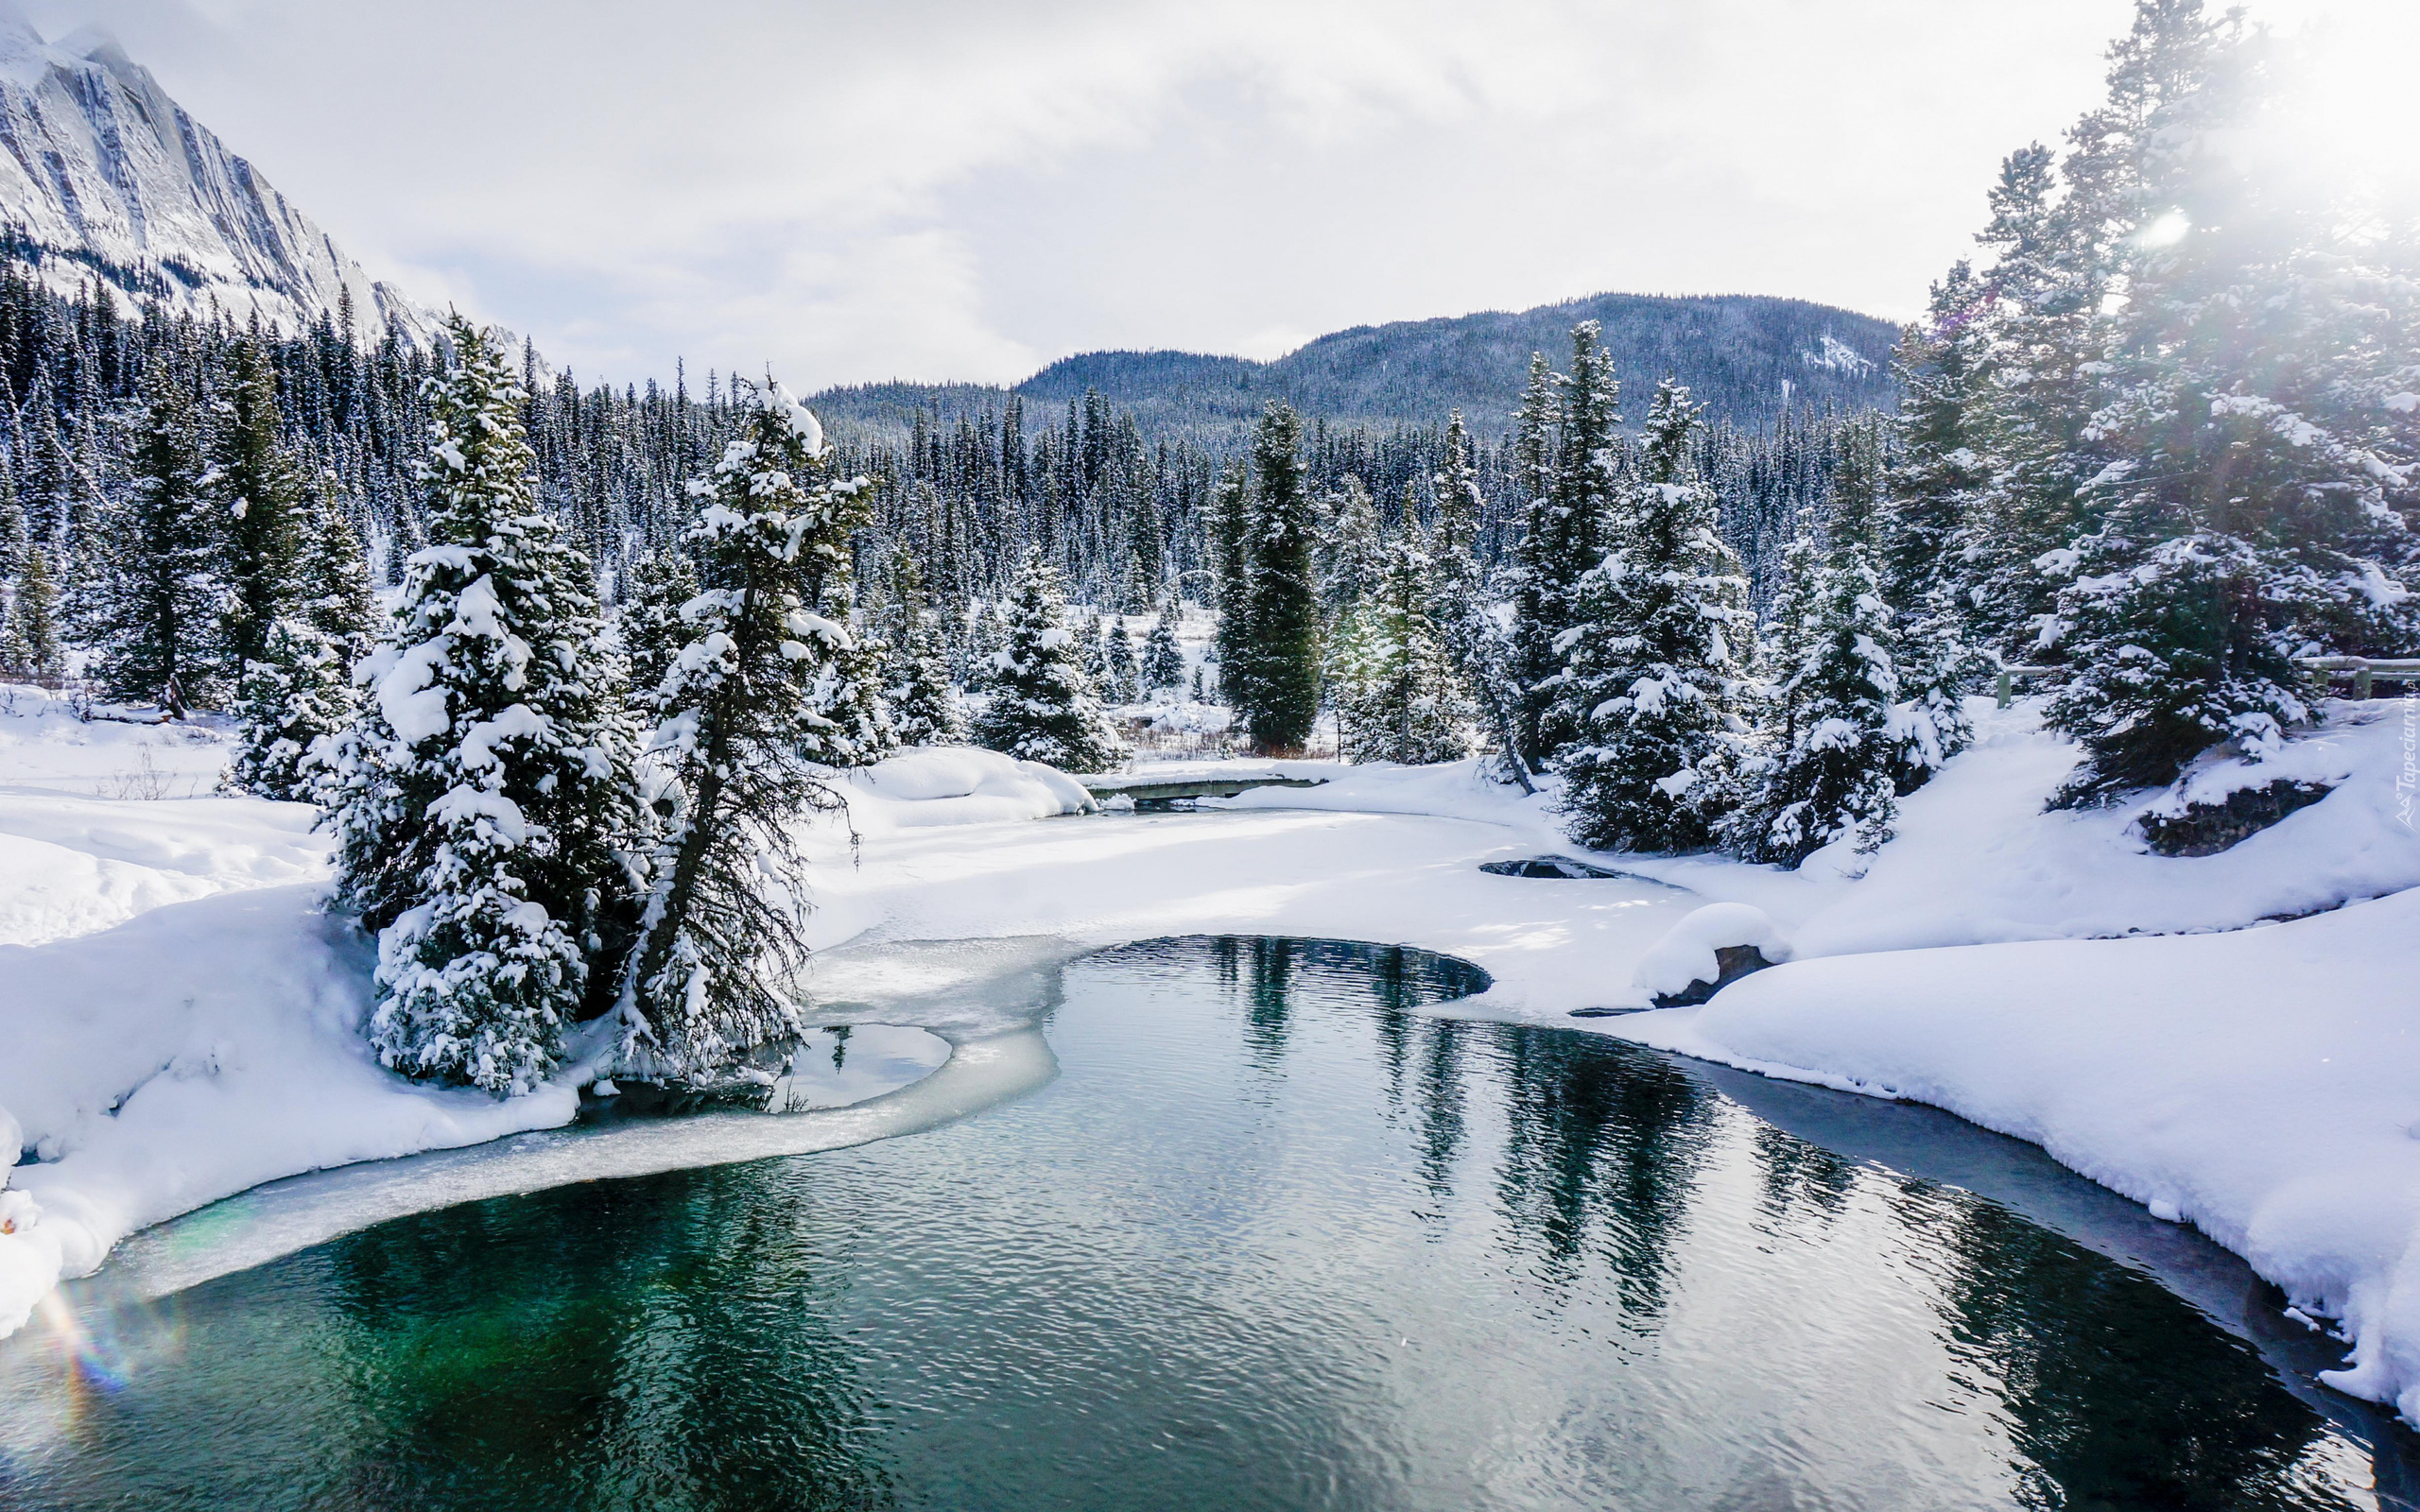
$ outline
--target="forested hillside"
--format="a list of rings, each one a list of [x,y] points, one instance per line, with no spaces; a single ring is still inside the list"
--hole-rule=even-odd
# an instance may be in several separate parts
[[[1512,421],[1531,352],[1562,350],[1575,324],[1596,320],[1619,372],[1680,380],[1720,420],[1748,430],[1769,425],[1794,409],[1846,411],[1889,404],[1893,392],[1887,360],[1897,332],[1881,319],[1807,301],[1766,297],[1602,294],[1514,313],[1494,312],[1353,328],[1323,335],[1271,362],[1172,351],[1088,352],[1060,359],[1012,388],[1028,405],[1066,404],[1093,391],[1131,415],[1154,439],[1182,438],[1214,450],[1228,449],[1272,398],[1332,424],[1385,430],[1431,424],[1457,408],[1479,437],[1497,437]],[[1006,404],[1008,391],[979,386],[897,383],[828,389],[811,402],[842,428],[893,434],[910,424],[917,409],[946,417]]]

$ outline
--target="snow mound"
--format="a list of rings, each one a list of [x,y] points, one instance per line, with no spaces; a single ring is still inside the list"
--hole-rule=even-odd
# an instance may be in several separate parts
[[[2305,1312],[2342,1318],[2355,1346],[2348,1366],[2323,1379],[2420,1420],[2420,997],[2413,990],[2420,888],[2294,922],[2241,931],[2132,939],[2038,941],[1806,959],[1739,981],[1705,1005],[1607,1021],[1614,1034],[1793,1079],[1923,1101],[2043,1147],[2063,1163],[2176,1221],[2191,1222],[2285,1290]]]
[[[1633,973],[1633,985],[1657,996],[1681,993],[1693,982],[1716,983],[1721,971],[1715,953],[1721,948],[1754,947],[1769,962],[1779,963],[1790,959],[1789,941],[1763,910],[1742,902],[1718,902],[1698,908],[1679,921],[1661,940],[1639,959]]]
[[[1098,806],[1081,783],[1052,766],[969,746],[913,749],[846,774],[843,787],[853,820],[861,829],[883,830],[1012,821],[1090,812]]]

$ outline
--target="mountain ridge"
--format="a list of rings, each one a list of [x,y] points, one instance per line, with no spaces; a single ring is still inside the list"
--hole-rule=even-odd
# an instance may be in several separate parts
[[[374,342],[390,320],[411,340],[424,339],[430,316],[390,284],[372,280],[332,236],[166,94],[147,69],[133,61],[106,31],[85,26],[48,43],[10,0],[0,0],[0,238],[52,288],[71,294],[81,282],[97,280],[132,302],[155,297],[172,308],[203,311],[215,302],[240,320],[254,315],[298,333],[323,313],[333,319],[349,293],[362,339]]]
[[[1012,393],[1029,404],[1063,404],[1094,390],[1152,433],[1180,432],[1209,439],[1246,426],[1272,398],[1331,423],[1377,426],[1437,424],[1458,407],[1476,433],[1502,432],[1517,405],[1532,351],[1565,367],[1572,326],[1595,318],[1638,414],[1648,388],[1664,376],[1677,377],[1718,417],[1752,429],[1796,406],[1855,408],[1886,404],[1895,395],[1888,362],[1899,330],[1888,321],[1834,306],[1777,296],[1599,294],[1524,309],[1358,325],[1325,334],[1271,361],[1169,349],[1115,349],[1069,354],[1012,385],[881,383],[832,386],[810,397],[821,414],[850,430],[890,436],[907,431],[919,412],[948,417],[1004,405]]]

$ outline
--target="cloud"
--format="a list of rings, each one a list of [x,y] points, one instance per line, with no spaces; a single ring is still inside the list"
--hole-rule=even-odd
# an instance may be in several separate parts
[[[1252,351],[1351,323],[1536,303],[1607,288],[1788,293],[1904,316],[1979,219],[1982,190],[2001,151],[2056,131],[2097,94],[2100,44],[2126,24],[2125,0],[2046,0],[2020,9],[1899,0],[1448,4],[1433,0],[1045,0],[1038,4],[638,4],[624,0],[418,0],[408,7],[315,0],[37,0],[45,30],[88,18],[112,26],[171,91],[380,273],[530,332],[559,361],[613,380],[769,363],[797,386],[890,377],[1012,379],[1066,352],[1102,345]]]

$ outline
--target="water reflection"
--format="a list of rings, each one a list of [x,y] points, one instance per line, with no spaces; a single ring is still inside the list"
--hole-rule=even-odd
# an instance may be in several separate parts
[[[1421,953],[1298,940],[1159,940],[1073,962],[1036,1004],[1063,1066],[1057,1083],[961,1125],[857,1149],[573,1187],[411,1216],[199,1288],[155,1318],[129,1320],[129,1384],[59,1426],[73,1377],[32,1333],[0,1347],[0,1504],[26,1508],[179,1505],[554,1508],[1857,1506],[2347,1507],[2374,1505],[2362,1451],[2280,1385],[2256,1352],[2148,1280],[1990,1201],[1856,1161],[1754,1118],[1687,1066],[1608,1040],[1422,1016],[1484,979]]]

